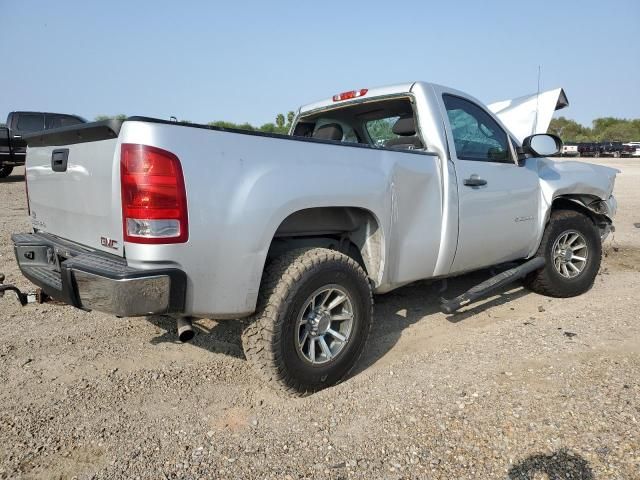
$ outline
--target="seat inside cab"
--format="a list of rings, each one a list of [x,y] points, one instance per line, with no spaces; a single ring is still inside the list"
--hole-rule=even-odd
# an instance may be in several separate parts
[[[420,135],[412,105],[409,98],[402,97],[391,99],[356,103],[349,105],[341,105],[300,117],[292,135],[338,142],[368,144],[372,146],[406,150],[416,150],[423,149],[425,145]]]

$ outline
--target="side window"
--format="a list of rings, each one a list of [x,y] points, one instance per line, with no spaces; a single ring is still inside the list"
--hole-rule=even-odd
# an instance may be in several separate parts
[[[45,125],[45,129],[51,129],[83,123],[79,118],[68,115],[46,114]]]
[[[512,162],[508,138],[506,133],[487,112],[470,101],[451,95],[442,95],[453,135],[457,159],[466,160],[500,162]]]
[[[44,129],[44,115],[36,113],[20,113],[17,121],[16,130],[23,132],[33,132],[40,131]]]
[[[393,127],[400,117],[398,116],[392,116],[365,122],[365,127],[374,145],[379,146],[384,146],[387,141],[398,138],[398,135],[392,132]]]

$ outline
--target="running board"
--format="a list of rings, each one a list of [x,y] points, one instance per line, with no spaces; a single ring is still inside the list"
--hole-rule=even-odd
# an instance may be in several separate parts
[[[450,314],[479,298],[486,295],[503,286],[522,278],[528,274],[545,266],[545,259],[542,257],[536,257],[518,266],[505,271],[473,287],[466,292],[450,300],[445,299],[441,299],[441,308],[444,313]]]

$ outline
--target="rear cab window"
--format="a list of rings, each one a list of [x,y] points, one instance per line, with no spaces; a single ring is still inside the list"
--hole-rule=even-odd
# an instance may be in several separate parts
[[[301,115],[292,135],[326,140],[339,141],[345,143],[358,143],[378,147],[412,150],[424,148],[424,143],[419,134],[412,103],[408,97],[397,98],[351,104],[325,109],[320,112]]]

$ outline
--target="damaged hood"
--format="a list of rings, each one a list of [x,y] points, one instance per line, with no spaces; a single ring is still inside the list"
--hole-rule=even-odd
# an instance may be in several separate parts
[[[537,158],[538,174],[540,178],[544,196],[549,200],[562,195],[588,195],[595,196],[606,201],[612,194],[616,175],[621,172],[616,169],[588,163],[575,161],[558,161],[547,158]]]
[[[496,102],[488,105],[488,107],[521,143],[527,136],[537,133],[546,133],[554,112],[568,106],[569,102],[563,89],[559,88],[512,99]]]

